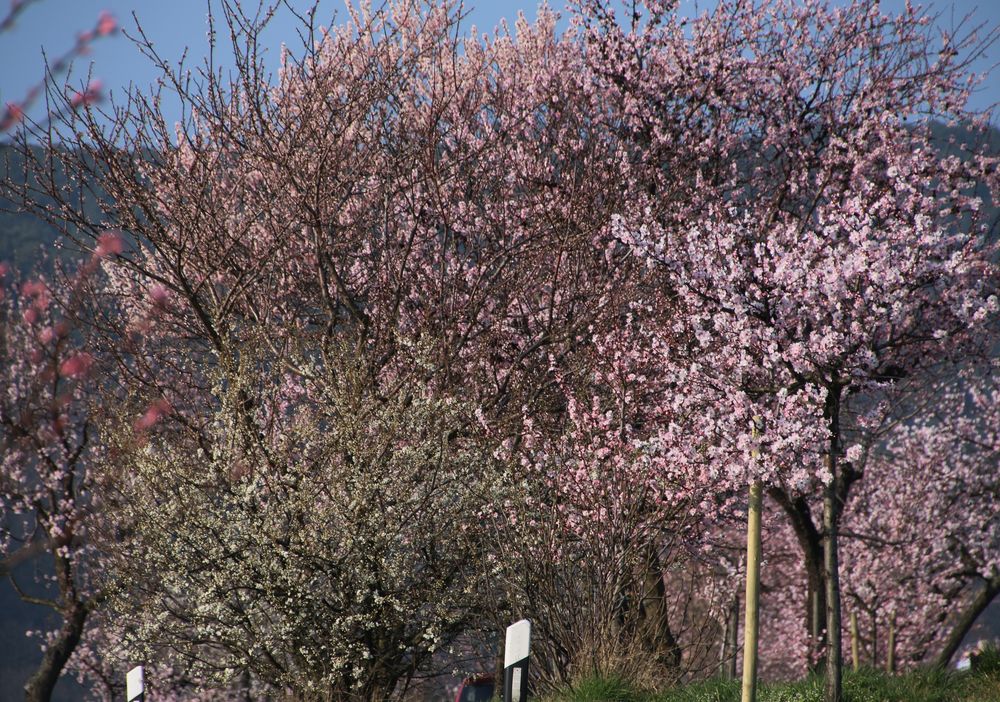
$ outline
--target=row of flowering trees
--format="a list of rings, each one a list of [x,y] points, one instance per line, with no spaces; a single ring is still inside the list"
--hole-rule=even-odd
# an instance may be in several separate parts
[[[180,68],[163,82],[185,108],[180,125],[165,124],[159,95],[136,94],[108,115],[91,105],[65,111],[53,130],[19,133],[27,175],[5,179],[4,195],[48,219],[89,256],[67,284],[22,283],[6,304],[4,341],[14,379],[3,410],[4,498],[33,517],[46,535],[33,536],[13,517],[6,542],[65,539],[58,605],[67,627],[79,608],[81,629],[62,644],[98,695],[112,695],[126,660],[149,662],[162,694],[367,699],[395,697],[512,615],[535,619],[539,684],[556,686],[595,671],[626,674],[656,685],[708,675],[736,655],[746,493],[764,507],[764,553],[782,553],[766,571],[761,645],[770,669],[825,668],[828,701],[840,700],[842,601],[877,618],[898,611],[900,660],[947,663],[971,624],[998,592],[994,350],[1000,277],[989,211],[999,184],[983,118],[965,112],[970,63],[990,37],[932,38],[918,8],[888,17],[870,0],[845,6],[735,0],[692,20],[653,0],[626,14],[610,0],[573,2],[565,32],[551,10],[485,37],[461,34],[456,4],[400,0],[381,6],[353,4],[342,22],[324,30],[304,13],[300,51],[285,50],[276,81],[264,73],[259,39],[265,23],[228,3],[221,18],[236,50],[237,77],[228,82],[209,64],[195,81]],[[957,121],[962,141],[949,153],[934,141],[931,119]],[[50,322],[53,298],[67,300]]]

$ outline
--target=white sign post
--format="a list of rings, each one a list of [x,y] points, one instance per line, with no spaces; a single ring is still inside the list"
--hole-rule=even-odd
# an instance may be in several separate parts
[[[144,702],[144,675],[142,666],[138,666],[127,672],[126,680],[126,698],[127,702]]]
[[[525,619],[517,622],[507,628],[504,657],[504,702],[526,702],[528,694],[528,670],[531,628],[530,621]]]

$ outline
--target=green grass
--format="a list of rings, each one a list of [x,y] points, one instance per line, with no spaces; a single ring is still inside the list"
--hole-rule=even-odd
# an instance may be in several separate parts
[[[1000,702],[1000,655],[994,652],[981,658],[975,671],[967,672],[920,670],[901,675],[891,676],[877,670],[844,671],[844,702]],[[592,678],[578,683],[561,693],[545,698],[544,702],[740,702],[740,681],[714,680],[675,688],[665,692],[653,693],[643,691],[618,678]],[[757,702],[823,702],[823,679],[816,676],[801,681],[760,686]]]

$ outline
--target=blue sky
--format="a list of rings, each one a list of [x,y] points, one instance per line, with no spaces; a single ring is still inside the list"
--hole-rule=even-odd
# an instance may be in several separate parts
[[[0,36],[0,104],[19,100],[42,75],[42,48],[53,59],[73,44],[76,33],[93,27],[101,10],[110,10],[127,30],[134,30],[136,17],[163,57],[176,61],[188,48],[188,66],[194,66],[204,57],[207,46],[206,0],[36,0],[27,7],[14,27]],[[96,42],[90,55],[76,61],[74,75],[83,82],[92,66],[93,76],[100,79],[107,90],[119,95],[129,83],[146,87],[157,78],[157,72],[126,38],[119,36]],[[974,13],[974,24],[985,23],[992,28],[1000,25],[1000,3],[995,0],[929,0],[924,3],[944,27],[953,26],[969,13]],[[470,10],[466,25],[475,24],[482,31],[490,31],[503,18],[513,19],[521,8],[531,20],[537,6],[532,0],[484,0],[477,3],[466,3]],[[1000,70],[994,69],[992,75],[973,98],[971,106],[980,110],[1000,101]],[[293,47],[297,41],[292,21],[277,21],[267,36],[275,66],[281,40]],[[989,71],[1000,59],[1000,46],[994,45],[976,67],[976,71]],[[320,17],[325,25],[334,12],[343,8],[343,0],[322,0]],[[903,6],[904,0],[882,0],[883,9],[892,12]],[[681,0],[682,12],[691,13],[699,6],[691,0]],[[0,14],[6,15],[8,3],[0,0]],[[564,5],[563,0],[553,0],[552,6],[558,9]],[[701,8],[713,5],[711,0],[701,0]],[[256,0],[246,4],[256,7]]]

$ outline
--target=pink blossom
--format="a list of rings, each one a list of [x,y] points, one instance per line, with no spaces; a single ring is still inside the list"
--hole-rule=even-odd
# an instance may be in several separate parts
[[[82,352],[74,355],[64,360],[59,369],[60,375],[70,378],[81,376],[88,371],[93,363],[93,357],[88,353]]]
[[[24,283],[21,287],[22,294],[28,297],[38,297],[47,294],[47,287],[44,282],[36,280],[32,280]]]
[[[106,258],[115,254],[121,254],[124,249],[124,245],[122,240],[120,234],[110,231],[106,231],[99,236],[98,241],[98,245],[95,251],[95,255],[100,258]]]
[[[8,103],[5,111],[2,117],[0,117],[0,132],[7,131],[22,120],[24,115],[24,110],[23,106],[17,103]]]
[[[91,81],[83,91],[75,91],[70,98],[70,103],[73,108],[89,105],[98,102],[101,98],[102,83],[96,79]]]
[[[172,409],[169,403],[163,399],[159,399],[150,405],[144,414],[135,422],[135,429],[139,431],[144,431],[150,428],[158,422],[160,418],[169,413]]]
[[[118,23],[115,17],[107,10],[102,10],[99,15],[97,27],[95,31],[98,36],[107,36],[115,33],[118,29]]]
[[[149,288],[149,297],[155,307],[162,309],[166,309],[169,303],[170,295],[169,291],[163,284],[155,284]]]

